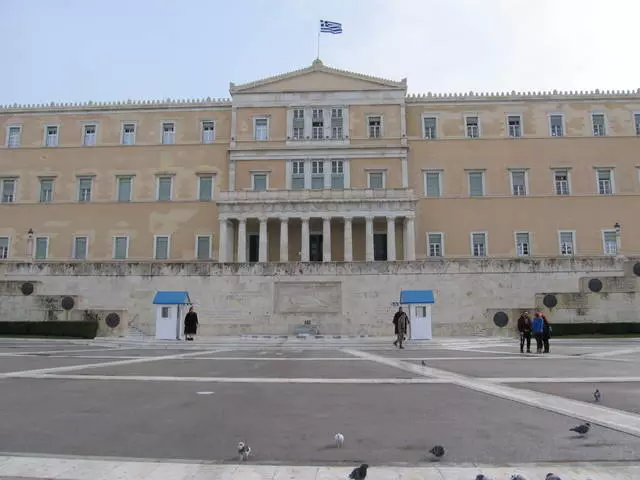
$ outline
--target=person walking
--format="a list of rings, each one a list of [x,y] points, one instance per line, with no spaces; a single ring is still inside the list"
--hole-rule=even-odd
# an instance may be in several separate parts
[[[550,351],[549,341],[551,334],[552,329],[546,316],[547,315],[541,314],[541,318],[543,319],[543,330],[542,335],[543,349],[543,353],[549,353]]]
[[[184,332],[186,341],[193,341],[194,337],[196,334],[199,323],[197,314],[194,310],[194,306],[191,306],[188,313],[186,315],[184,321]]]
[[[393,319],[394,331],[397,337],[393,344],[401,349],[404,349],[403,344],[404,339],[408,329],[409,320],[406,314],[400,306]]]
[[[531,348],[531,320],[528,312],[524,312],[519,318],[517,323],[517,327],[520,334],[520,352],[524,354],[524,346],[526,341],[527,353],[531,353],[530,346]]]
[[[536,341],[537,349],[536,353],[542,353],[543,347],[543,339],[544,321],[542,317],[540,312],[536,312],[534,318],[532,322],[531,328]]]

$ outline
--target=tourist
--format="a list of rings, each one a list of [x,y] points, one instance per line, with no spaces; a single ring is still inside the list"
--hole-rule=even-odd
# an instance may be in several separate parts
[[[196,336],[198,325],[199,325],[197,313],[194,311],[194,307],[192,305],[186,315],[184,321],[184,332],[186,341],[193,341],[195,334]]]
[[[528,312],[524,312],[519,318],[517,323],[517,327],[520,334],[520,352],[524,354],[524,346],[526,340],[527,353],[531,353],[530,349],[531,343],[531,320]]]
[[[407,333],[408,329],[409,320],[406,314],[400,306],[393,319],[394,330],[397,337],[393,344],[401,349],[404,349],[403,342]]]
[[[549,341],[551,334],[552,329],[546,316],[547,315],[541,314],[541,318],[543,319],[543,325],[542,340],[544,349],[542,353],[549,353]]]
[[[536,312],[532,324],[531,328],[536,341],[537,347],[537,352],[538,354],[542,353],[543,347],[543,341],[544,321],[542,317],[540,312]]]

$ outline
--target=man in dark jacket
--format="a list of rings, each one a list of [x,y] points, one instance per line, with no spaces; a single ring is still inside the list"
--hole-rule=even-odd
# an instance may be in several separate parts
[[[517,322],[517,326],[520,336],[520,352],[524,354],[524,345],[526,340],[527,353],[531,353],[530,349],[531,343],[531,320],[528,312],[524,312],[519,318]]]
[[[541,314],[543,321],[543,331],[542,335],[543,349],[544,347],[543,353],[549,353],[550,350],[549,345],[549,340],[551,336],[551,327],[545,314]]]
[[[394,329],[395,333],[397,337],[394,343],[395,346],[399,346],[400,349],[404,349],[403,344],[404,339],[408,329],[409,320],[406,314],[400,306],[399,309],[395,314],[393,319]]]

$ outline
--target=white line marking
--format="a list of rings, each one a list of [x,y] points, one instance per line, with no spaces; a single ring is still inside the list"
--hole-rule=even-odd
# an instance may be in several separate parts
[[[212,395],[216,392],[210,391],[200,391],[202,392],[197,392],[198,395]]]
[[[506,377],[494,378],[488,377],[480,378],[478,380],[495,383],[617,383],[640,382],[640,377],[616,377],[609,376],[605,377],[531,377]]]
[[[636,353],[640,353],[640,347],[635,347],[637,348],[632,348],[624,350],[609,350],[602,352],[584,354],[582,358],[599,358],[617,356]]]
[[[67,350],[63,349],[59,350],[31,351],[1,352],[0,356],[15,356],[34,355],[32,356],[41,355],[49,355],[62,354],[75,353],[98,352],[113,352],[111,351],[130,350],[134,348],[124,348],[120,349],[112,348],[88,348],[90,349]]]

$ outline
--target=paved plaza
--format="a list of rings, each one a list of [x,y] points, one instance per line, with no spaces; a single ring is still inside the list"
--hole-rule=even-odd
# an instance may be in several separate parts
[[[477,473],[488,473],[498,480],[518,472],[530,479],[542,479],[551,470],[566,479],[640,479],[640,341],[632,339],[580,340],[553,340],[551,355],[520,354],[517,340],[494,338],[443,339],[409,344],[405,350],[394,349],[390,339],[256,339],[226,338],[177,343],[97,339],[93,341],[0,339],[0,480],[15,478],[83,480],[220,479],[224,478],[315,479],[344,478],[358,464],[368,462],[370,479],[473,479]],[[239,466],[235,446],[241,440],[252,445],[251,459]],[[427,451],[437,443],[447,447],[446,457],[435,463]],[[583,439],[568,429],[589,420],[593,430]],[[344,448],[334,448],[331,440],[338,431],[346,437]],[[601,403],[594,402],[592,393],[597,387],[602,393]]]

